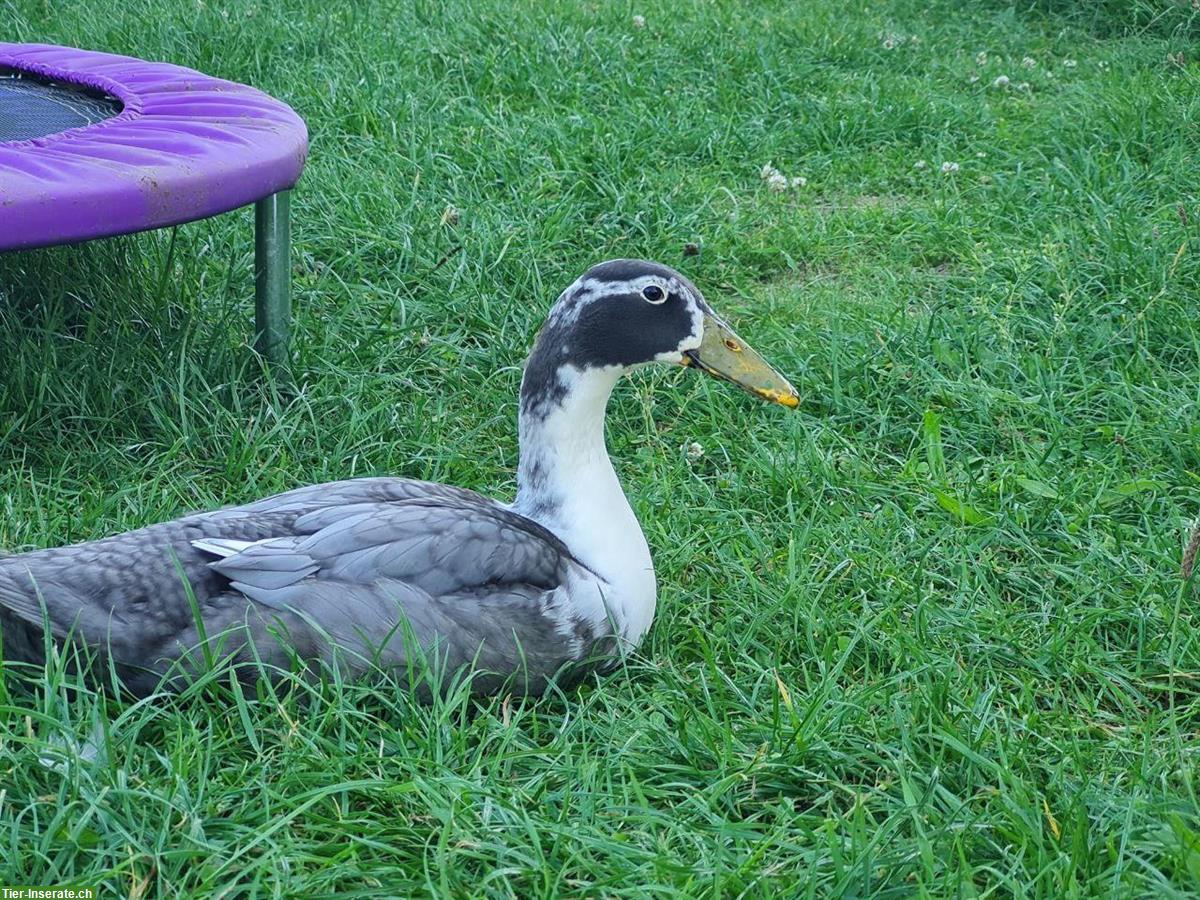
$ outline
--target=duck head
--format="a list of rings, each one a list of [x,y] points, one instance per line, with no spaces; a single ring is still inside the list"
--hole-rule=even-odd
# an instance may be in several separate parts
[[[571,382],[588,373],[617,375],[649,363],[670,363],[694,368],[733,384],[755,396],[795,409],[800,399],[792,385],[720,319],[691,281],[670,267],[645,260],[616,259],[593,266],[562,293],[552,309],[526,367],[522,390],[523,405],[535,399],[551,403],[570,389]]]
[[[686,365],[737,385],[753,395],[794,409],[800,401],[794,388],[724,323],[687,278],[670,268],[653,262],[623,259],[598,264],[570,285],[554,305],[525,366],[519,410],[520,454],[514,510],[542,524],[559,537],[578,559],[607,586],[602,605],[619,625],[622,636],[635,646],[652,621],[656,600],[656,583],[648,545],[608,456],[604,435],[605,410],[612,390],[623,373],[650,363]]]

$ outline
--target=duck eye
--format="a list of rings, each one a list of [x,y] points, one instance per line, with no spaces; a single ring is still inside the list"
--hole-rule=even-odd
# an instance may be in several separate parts
[[[649,302],[657,304],[663,302],[666,298],[666,294],[664,290],[657,285],[652,284],[644,287],[641,292],[644,299]]]

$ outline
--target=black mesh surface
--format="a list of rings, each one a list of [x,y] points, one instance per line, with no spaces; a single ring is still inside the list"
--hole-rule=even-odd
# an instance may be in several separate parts
[[[50,81],[10,69],[0,68],[0,142],[26,140],[96,123],[115,116],[122,111],[123,104],[115,98],[74,85]]]

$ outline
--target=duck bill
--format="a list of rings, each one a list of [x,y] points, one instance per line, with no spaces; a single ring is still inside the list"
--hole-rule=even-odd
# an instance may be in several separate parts
[[[704,313],[701,346],[684,353],[682,365],[695,367],[714,377],[736,385],[754,396],[792,408],[799,406],[799,396],[794,387],[724,323],[711,313]]]

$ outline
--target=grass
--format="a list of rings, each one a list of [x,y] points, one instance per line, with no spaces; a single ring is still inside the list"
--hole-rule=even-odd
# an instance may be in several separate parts
[[[160,233],[0,258],[0,546],[15,550],[80,540],[318,480],[382,473],[446,480],[503,496],[514,490],[514,397],[524,351],[557,291],[597,259],[634,254],[678,265],[807,398],[800,414],[767,407],[685,371],[640,373],[613,398],[609,443],[654,551],[661,588],[658,619],[641,654],[620,674],[538,702],[450,700],[424,708],[388,684],[324,683],[245,695],[215,675],[185,697],[107,702],[56,669],[30,687],[12,666],[0,683],[0,884],[99,884],[111,896],[1188,896],[1200,889],[1197,597],[1178,578],[1179,554],[1200,494],[1198,12],[1190,2],[669,2],[548,6],[535,2],[97,2],[84,5],[4,0],[0,29],[11,40],[46,40],[171,60],[262,87],[294,105],[310,126],[313,154],[295,199],[296,390],[274,389],[248,351],[251,231],[246,211]],[[100,724],[107,734],[102,758],[56,770],[37,763]],[[808,185],[775,194],[759,176],[768,161]]]

